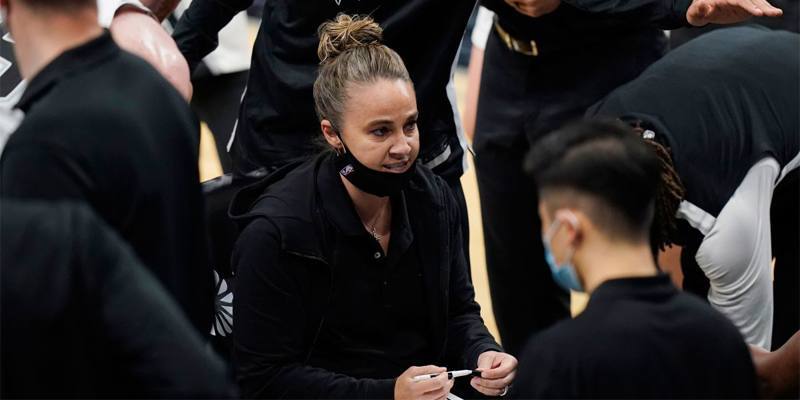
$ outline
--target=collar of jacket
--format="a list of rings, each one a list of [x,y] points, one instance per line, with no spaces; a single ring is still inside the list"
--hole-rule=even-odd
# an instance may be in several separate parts
[[[104,30],[103,34],[85,43],[64,52],[55,58],[32,78],[16,107],[27,113],[36,101],[46,94],[60,82],[68,78],[110,58],[120,53],[120,49],[113,40],[108,30]]]

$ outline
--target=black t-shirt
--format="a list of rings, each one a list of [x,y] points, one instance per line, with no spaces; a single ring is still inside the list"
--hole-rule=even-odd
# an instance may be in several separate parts
[[[226,375],[224,364],[210,351],[173,300],[153,276],[142,266],[128,246],[83,204],[3,200],[0,206],[0,266],[2,333],[2,379],[0,383],[3,398],[148,398],[152,397],[171,398],[228,398],[236,394]]]
[[[718,215],[753,164],[765,157],[774,157],[782,168],[797,158],[800,151],[800,73],[800,35],[783,31],[772,31],[758,27],[738,27],[715,31],[694,40],[669,53],[642,73],[639,78],[617,89],[587,112],[588,116],[622,117],[641,120],[670,148],[676,169],[686,189],[686,200],[714,216]]]
[[[521,398],[756,398],[756,377],[748,348],[742,337],[729,320],[693,296],[678,291],[665,274],[656,277],[616,279],[604,282],[593,292],[585,310],[574,319],[561,322],[531,339],[521,358],[515,385],[516,395]]]
[[[319,63],[316,51],[319,39],[317,33],[319,25],[341,13],[370,15],[384,28],[383,42],[402,57],[415,86],[420,114],[421,161],[428,164],[438,156],[450,161],[435,171],[449,177],[461,176],[461,151],[453,111],[455,104],[448,96],[447,88],[456,55],[467,21],[475,3],[468,0],[321,0],[317,1],[271,0],[265,3],[261,27],[255,42],[248,86],[244,97],[232,152],[236,170],[245,173],[255,169],[280,165],[292,158],[314,153],[311,139],[320,135],[319,122],[314,110],[312,90]],[[246,8],[253,0],[194,0],[179,22],[174,34],[179,47],[191,65],[195,65],[216,46],[217,33],[237,12]]]
[[[27,116],[8,142],[0,161],[0,195],[4,197],[53,200],[72,199],[87,203],[131,245],[144,264],[149,267],[180,305],[201,334],[209,334],[213,312],[213,279],[207,253],[202,195],[198,175],[198,137],[197,122],[185,101],[170,84],[146,62],[120,50],[107,32],[101,36],[60,55],[30,80],[19,106]]]

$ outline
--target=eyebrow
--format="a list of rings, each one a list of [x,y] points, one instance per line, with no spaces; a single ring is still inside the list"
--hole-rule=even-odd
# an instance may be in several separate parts
[[[391,125],[395,121],[389,118],[381,118],[369,122],[366,126],[368,127],[372,127],[378,125],[382,125],[387,124]],[[418,112],[415,112],[406,117],[406,121],[414,119],[417,119],[419,114]]]

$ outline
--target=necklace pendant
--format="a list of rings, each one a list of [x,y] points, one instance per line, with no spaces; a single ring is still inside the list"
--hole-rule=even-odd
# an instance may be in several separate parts
[[[382,238],[382,235],[379,235],[374,227],[373,226],[370,232],[371,236],[377,241],[380,242]]]

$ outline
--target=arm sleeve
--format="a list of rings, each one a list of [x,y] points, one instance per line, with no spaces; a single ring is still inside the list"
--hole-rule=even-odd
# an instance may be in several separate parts
[[[771,244],[770,208],[775,182],[780,173],[780,166],[773,158],[766,158],[755,164],[748,172],[739,186],[720,212],[710,230],[706,235],[695,256],[696,261],[710,281],[710,289],[707,297],[711,305],[728,317],[737,327],[748,343],[767,349],[771,348],[772,327],[774,315],[772,281],[770,264],[772,259]]]
[[[392,398],[395,379],[359,379],[306,365],[309,344],[305,343],[310,333],[317,332],[321,325],[314,322],[308,324],[299,279],[291,272],[303,267],[298,265],[288,265],[281,252],[279,230],[268,219],[260,218],[252,222],[245,228],[237,242],[233,257],[233,264],[238,274],[238,283],[234,299],[234,332],[236,357],[238,361],[237,375],[243,397],[278,398]]]
[[[493,26],[494,13],[488,9],[482,6],[480,6],[477,13],[474,26],[470,37],[472,45],[477,48],[484,50],[491,30]]]
[[[173,33],[173,37],[189,65],[192,72],[201,60],[218,46],[218,34],[232,19],[238,13],[246,9],[252,4],[253,0],[194,0],[180,19]]]
[[[447,359],[452,360],[461,360],[464,368],[471,369],[477,366],[477,360],[481,353],[488,351],[503,351],[488,331],[480,314],[480,306],[475,300],[475,294],[465,257],[460,226],[459,209],[457,203],[449,189],[443,181],[439,180],[446,198],[447,213],[451,236],[450,240],[451,258],[449,289],[449,309]]]
[[[100,331],[113,354],[110,358],[119,361],[126,374],[130,376],[139,395],[146,397],[179,398],[234,398],[237,392],[229,380],[224,363],[205,344],[176,304],[157,280],[137,259],[130,248],[108,227],[92,214],[88,208],[80,207],[76,213],[74,234],[81,239],[77,266],[87,291],[97,300],[93,303],[99,309]]]
[[[663,29],[674,29],[689,25],[686,19],[686,13],[693,0],[562,0],[563,2],[583,11],[604,15],[611,18],[618,18],[638,24],[651,24]]]
[[[54,146],[27,143],[19,145],[9,144],[0,160],[0,194],[5,197],[34,198],[46,200],[68,199],[89,201],[89,192],[92,185],[88,174],[75,158],[69,155],[66,151]]]

